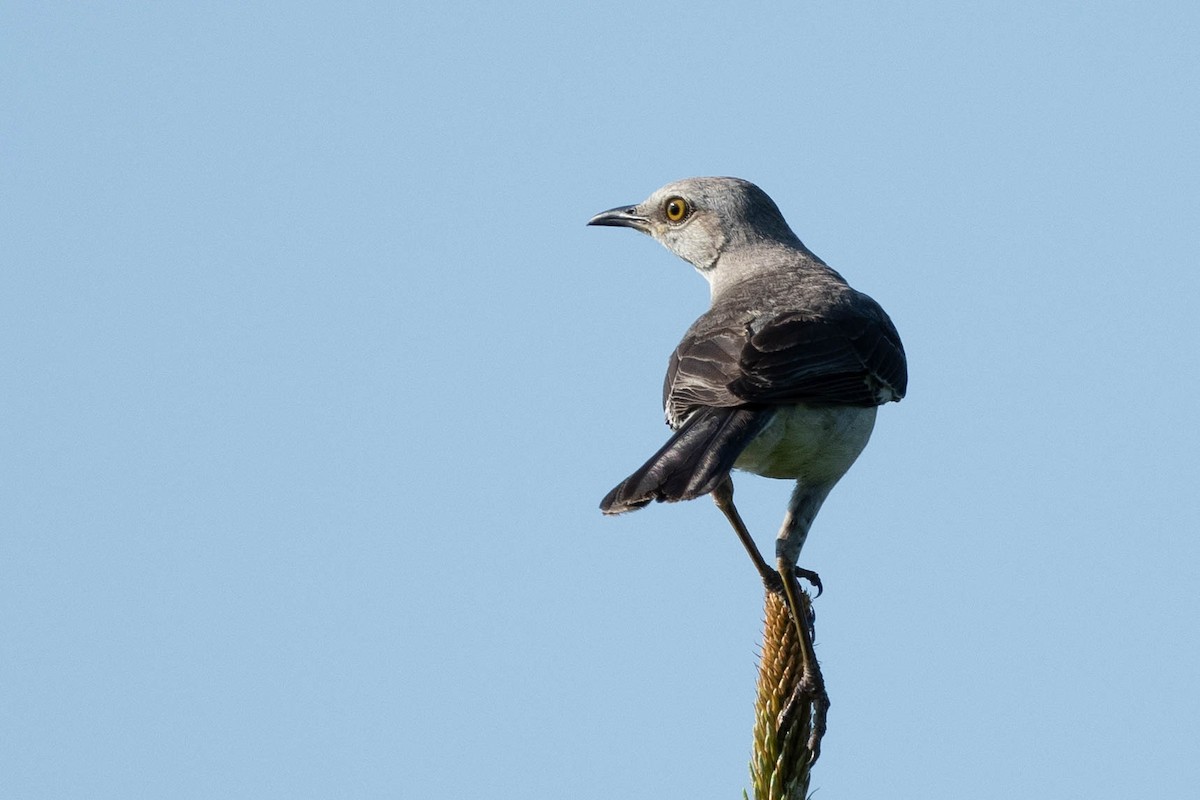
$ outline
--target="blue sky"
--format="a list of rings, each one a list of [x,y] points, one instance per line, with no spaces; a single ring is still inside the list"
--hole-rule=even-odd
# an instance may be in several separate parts
[[[705,282],[659,246],[631,232],[585,228],[589,216],[688,175],[733,174],[761,184],[812,249],[890,311],[909,351],[910,396],[882,410],[871,445],[824,506],[804,554],[824,580],[817,641],[834,705],[815,779],[819,797],[1184,797],[1200,782],[1196,564],[1200,276],[1200,12],[1193,3],[1006,3],[506,4],[7,4],[0,11],[0,253],[0,796],[17,797],[739,797],[747,778],[761,595],[753,572],[718,512],[705,500],[605,520],[597,501],[665,440],[658,394],[669,351],[708,300]],[[765,548],[782,518],[787,485],[748,476],[738,480],[739,505]]]

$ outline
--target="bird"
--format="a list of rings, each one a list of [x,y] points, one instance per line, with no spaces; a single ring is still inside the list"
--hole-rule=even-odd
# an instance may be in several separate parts
[[[691,265],[709,282],[710,308],[691,325],[669,359],[662,395],[666,420],[673,433],[664,446],[603,498],[599,508],[610,515],[633,511],[654,502],[680,502],[710,494],[741,540],[768,589],[781,589],[803,641],[809,634],[797,595],[799,577],[809,579],[820,594],[820,576],[797,563],[815,517],[831,491],[863,451],[874,428],[878,406],[903,398],[907,390],[907,359],[897,329],[882,307],[809,250],[791,229],[774,201],[753,182],[731,177],[693,177],[665,185],[639,204],[613,208],[592,216],[587,225],[625,227],[647,234]],[[796,482],[776,542],[774,568],[764,560],[733,502],[733,470]]]

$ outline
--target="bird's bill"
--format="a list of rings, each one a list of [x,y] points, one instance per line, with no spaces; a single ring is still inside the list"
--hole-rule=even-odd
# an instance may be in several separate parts
[[[587,224],[593,226],[604,226],[627,227],[644,232],[648,230],[648,219],[636,213],[637,206],[622,206],[602,212],[592,217]]]

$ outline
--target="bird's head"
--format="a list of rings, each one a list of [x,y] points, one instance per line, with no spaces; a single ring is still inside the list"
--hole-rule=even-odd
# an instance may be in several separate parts
[[[795,246],[799,241],[770,197],[755,185],[742,179],[723,177],[699,177],[673,182],[659,189],[638,205],[616,207],[592,217],[588,225],[629,227],[651,236],[706,275],[716,266],[722,254],[734,249],[759,245],[766,241],[779,241]]]

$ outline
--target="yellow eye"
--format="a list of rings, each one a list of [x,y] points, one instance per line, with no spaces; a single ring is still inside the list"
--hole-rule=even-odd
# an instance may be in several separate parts
[[[667,219],[672,222],[680,222],[688,215],[690,208],[686,200],[680,197],[672,197],[667,200],[664,208]]]

